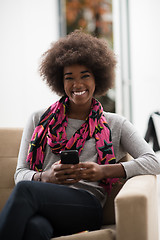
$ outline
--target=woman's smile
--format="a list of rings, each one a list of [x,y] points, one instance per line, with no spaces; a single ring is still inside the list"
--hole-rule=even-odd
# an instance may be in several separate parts
[[[80,96],[86,93],[86,90],[82,91],[73,91],[73,94],[79,96]]]

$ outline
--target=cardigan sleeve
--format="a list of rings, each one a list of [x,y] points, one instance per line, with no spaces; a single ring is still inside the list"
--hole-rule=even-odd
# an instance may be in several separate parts
[[[24,129],[21,141],[20,149],[19,152],[17,165],[15,175],[14,173],[14,178],[16,185],[19,181],[26,180],[32,180],[33,175],[37,172],[34,171],[29,169],[29,165],[26,161],[30,141],[35,128],[39,121],[41,114],[42,116],[43,111],[39,111],[41,112],[34,113],[31,115]]]
[[[138,175],[142,175],[149,174],[155,175],[160,174],[160,162],[156,155],[149,144],[144,140],[144,138],[139,135],[135,128],[129,121],[125,120],[123,123],[121,131],[121,137],[120,142],[123,148],[127,152],[131,155],[133,159],[130,161],[122,163],[123,166],[126,172],[127,179],[128,178]]]
[[[113,113],[108,113],[104,112],[104,116],[105,116],[111,130],[112,136],[112,140],[115,154],[116,158],[116,161],[119,162],[121,158],[123,158],[127,153],[132,157],[131,161],[120,163],[122,164],[124,168],[126,173],[126,177],[129,178],[137,175],[141,175],[150,174],[155,175],[160,174],[160,161],[158,157],[156,155],[151,147],[137,131],[133,124],[127,120],[127,119],[120,115]]]

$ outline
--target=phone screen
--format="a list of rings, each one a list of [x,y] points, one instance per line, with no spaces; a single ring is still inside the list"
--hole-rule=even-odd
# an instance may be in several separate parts
[[[77,150],[65,150],[60,152],[61,162],[63,164],[77,164],[79,163],[79,159],[78,152]]]

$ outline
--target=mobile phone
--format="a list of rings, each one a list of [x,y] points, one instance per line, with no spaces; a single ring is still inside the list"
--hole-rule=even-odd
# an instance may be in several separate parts
[[[61,162],[63,164],[77,164],[79,163],[79,159],[78,152],[77,150],[65,150],[60,152]]]

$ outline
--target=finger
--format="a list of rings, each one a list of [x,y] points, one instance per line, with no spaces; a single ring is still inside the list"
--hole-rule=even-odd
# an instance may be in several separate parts
[[[79,179],[80,177],[79,178],[80,174],[76,171],[76,172],[71,169],[65,169],[67,170],[58,171],[60,172],[55,172],[55,174],[54,174],[56,178],[57,179],[61,181],[61,180],[65,180],[71,178],[75,179]]]
[[[94,166],[95,163],[91,162],[85,162],[83,163],[79,163],[79,166],[77,167],[84,169],[88,169]]]
[[[95,179],[96,175],[96,171],[93,169],[82,169],[80,173],[80,175],[81,179],[86,180],[94,181],[93,180]]]
[[[68,175],[75,174],[75,175],[79,173],[77,172],[81,170],[80,169],[74,170],[76,169],[68,168],[66,169],[62,169],[58,171],[56,171],[54,172],[56,177],[63,176],[64,175]]]
[[[55,171],[59,171],[67,169],[75,169],[79,167],[75,166],[78,164],[72,165],[74,164],[58,164],[60,165],[55,165],[54,167]]]

